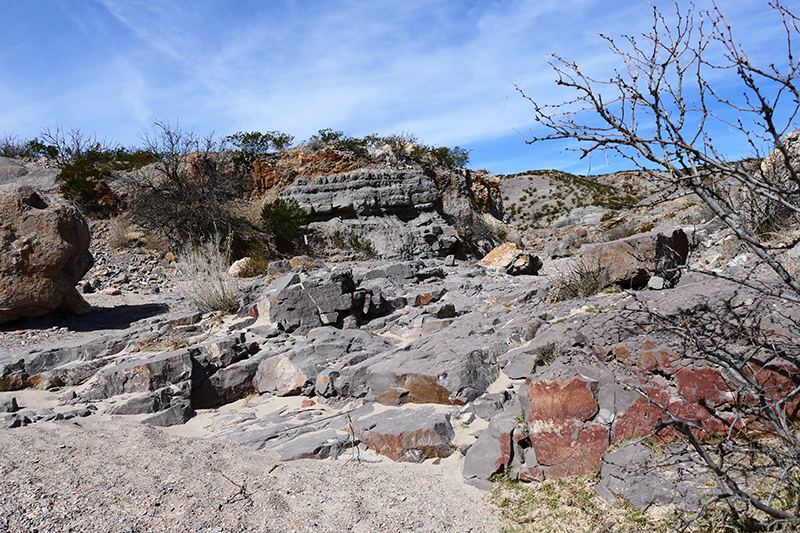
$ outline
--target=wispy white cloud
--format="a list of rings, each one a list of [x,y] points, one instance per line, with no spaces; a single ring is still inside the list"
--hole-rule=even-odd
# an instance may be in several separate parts
[[[109,134],[126,143],[135,142],[135,133],[160,118],[176,119],[201,131],[282,130],[305,139],[320,128],[333,127],[355,135],[412,131],[429,143],[481,145],[504,137],[517,148],[522,142],[514,131],[529,129],[530,106],[512,90],[518,82],[536,99],[547,101],[559,98],[553,75],[545,60],[553,51],[578,62],[589,72],[606,76],[615,61],[595,34],[601,32],[615,35],[646,32],[652,20],[648,8],[637,0],[620,1],[611,9],[599,0],[457,2],[450,0],[308,2],[242,0],[235,3],[213,0],[188,3],[165,0],[59,0],[61,9],[42,11],[18,4],[16,18],[39,24],[37,17],[51,17],[52,39],[45,44],[20,33],[23,42],[6,42],[0,35],[0,121],[29,137],[41,124],[60,123]],[[739,3],[726,7],[734,25],[744,27],[743,36],[764,52],[777,39],[775,26],[764,23],[765,9]],[[36,55],[43,64],[31,69],[6,50],[41,46]],[[671,0],[655,0],[668,13],[674,9]],[[710,0],[699,0],[700,7],[710,7]],[[486,160],[498,161],[494,151]],[[563,163],[557,153],[551,161]]]

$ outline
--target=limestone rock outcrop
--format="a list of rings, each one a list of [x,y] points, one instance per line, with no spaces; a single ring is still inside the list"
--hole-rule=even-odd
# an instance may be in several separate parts
[[[38,193],[26,186],[5,185],[0,187],[0,274],[0,324],[21,317],[33,317],[43,315],[58,308],[79,314],[88,310],[88,305],[75,288],[78,282],[93,265],[93,258],[89,250],[90,233],[87,223],[75,207],[65,200],[49,195]]]
[[[338,249],[346,249],[387,260],[408,260],[422,258],[477,255],[481,257],[499,242],[484,221],[484,216],[502,217],[502,206],[496,182],[466,170],[442,171],[438,174],[418,168],[401,169],[389,168],[362,168],[348,172],[298,179],[282,193],[297,200],[312,216],[312,227],[318,235],[313,244],[315,251],[333,252]]]

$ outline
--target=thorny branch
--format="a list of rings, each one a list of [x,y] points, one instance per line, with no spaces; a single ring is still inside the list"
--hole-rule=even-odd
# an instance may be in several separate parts
[[[660,432],[668,428],[680,435],[715,477],[732,516],[742,526],[737,504],[758,509],[769,518],[755,527],[767,528],[800,522],[800,441],[796,426],[800,380],[799,321],[789,308],[800,302],[800,280],[786,253],[800,244],[800,238],[776,237],[776,233],[800,223],[800,75],[800,61],[795,55],[795,42],[800,36],[800,19],[776,0],[768,6],[777,15],[782,42],[771,48],[781,57],[767,62],[748,55],[719,6],[706,10],[680,6],[676,0],[671,14],[652,7],[652,27],[643,35],[600,36],[620,65],[609,77],[592,76],[577,63],[553,54],[551,62],[557,84],[570,95],[560,103],[544,103],[517,84],[516,89],[532,106],[535,126],[525,141],[570,140],[582,158],[598,152],[613,153],[632,163],[665,192],[696,195],[757,258],[757,265],[746,272],[701,271],[758,292],[766,303],[750,312],[732,309],[705,309],[692,315],[666,317],[645,308],[661,331],[681,339],[685,357],[718,370],[732,398],[708,407],[709,417],[727,429],[727,434],[710,440],[703,423],[682,419],[640,387],[635,390],[665,414]],[[755,159],[732,161],[719,152],[713,137],[721,131],[734,135]],[[781,331],[769,330],[766,307],[786,310]],[[766,492],[746,481],[746,474],[757,473],[768,485]],[[738,91],[715,84],[721,73],[738,83]],[[768,279],[755,271],[765,265],[777,278]]]

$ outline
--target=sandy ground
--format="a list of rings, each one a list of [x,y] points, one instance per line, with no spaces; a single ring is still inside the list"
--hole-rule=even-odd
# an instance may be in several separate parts
[[[500,531],[500,524],[492,507],[485,500],[485,493],[464,484],[460,471],[463,458],[457,453],[435,465],[432,460],[421,464],[331,460],[307,460],[279,463],[270,451],[253,451],[234,443],[199,437],[215,412],[202,412],[187,425],[165,430],[140,424],[130,417],[97,416],[58,422],[40,422],[30,426],[0,431],[0,531],[27,532],[101,531],[106,532],[252,531],[257,532],[366,531]],[[0,394],[0,399],[13,394],[22,408],[37,409],[52,407],[58,410],[58,394],[29,390]],[[225,408],[232,411],[247,407],[238,402]],[[274,399],[267,398],[259,409],[269,409]]]

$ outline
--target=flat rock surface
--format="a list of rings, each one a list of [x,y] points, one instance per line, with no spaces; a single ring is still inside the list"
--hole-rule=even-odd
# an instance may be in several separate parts
[[[239,444],[171,435],[159,429],[106,417],[61,423],[43,423],[0,433],[0,530],[12,533],[70,531],[97,532],[138,531],[182,532],[189,531],[307,532],[430,531],[500,531],[499,521],[479,490],[463,484],[459,464],[444,465],[304,460],[282,463],[269,451],[252,451]]]

